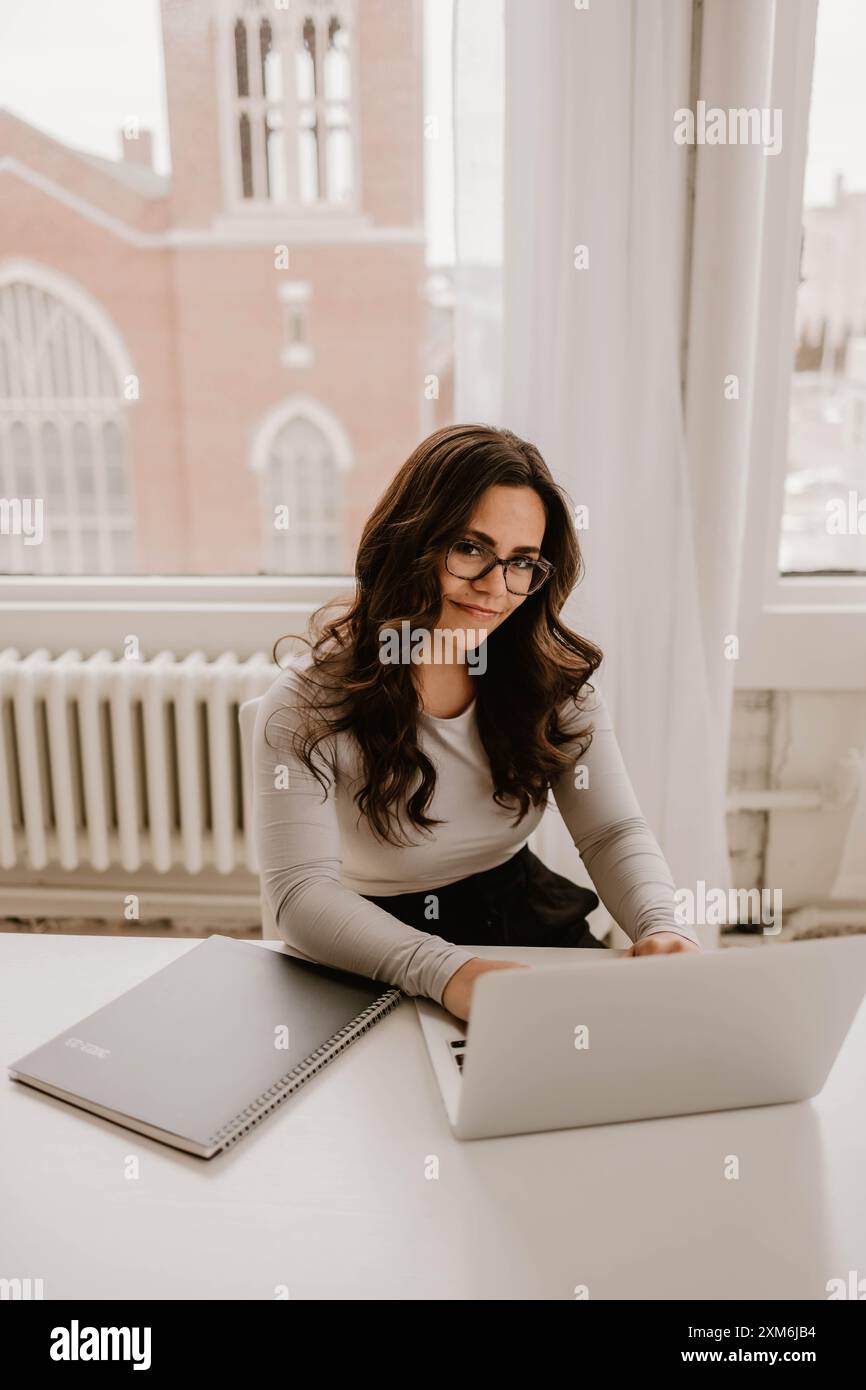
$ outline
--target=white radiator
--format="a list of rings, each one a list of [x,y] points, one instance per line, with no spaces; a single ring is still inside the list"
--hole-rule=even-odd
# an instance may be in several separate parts
[[[176,868],[194,874],[208,867],[224,874],[242,866],[256,873],[247,791],[241,776],[238,705],[263,693],[278,673],[269,656],[259,654],[241,663],[230,653],[211,661],[196,653],[180,660],[166,651],[147,661],[116,659],[107,651],[85,658],[70,650],[54,658],[44,650],[24,656],[8,649],[0,653],[0,867],[39,870],[51,866],[105,870],[115,865],[130,873],[147,866],[161,872]]]

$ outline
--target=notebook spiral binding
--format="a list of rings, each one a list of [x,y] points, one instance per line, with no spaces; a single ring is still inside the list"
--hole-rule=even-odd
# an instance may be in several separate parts
[[[354,1041],[397,1007],[403,996],[399,989],[389,989],[355,1018],[281,1078],[212,1135],[208,1141],[208,1145],[216,1145],[219,1152],[233,1145],[280,1104]]]

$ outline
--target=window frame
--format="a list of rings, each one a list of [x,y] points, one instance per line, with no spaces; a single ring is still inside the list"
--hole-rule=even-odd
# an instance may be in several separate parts
[[[734,681],[739,688],[862,689],[866,684],[866,577],[782,577],[777,570],[788,456],[788,417],[795,348],[795,302],[799,283],[803,198],[817,18],[817,0],[803,0],[798,4],[777,6],[770,104],[783,110],[786,130],[779,153],[767,159],[757,361],[754,381],[749,474],[742,555],[739,622],[740,654]]]
[[[734,678],[738,688],[859,689],[866,687],[866,575],[847,578],[783,578],[776,572],[787,462],[788,408],[793,361],[806,151],[818,0],[803,0],[777,8],[770,104],[783,108],[787,126],[780,153],[767,159],[758,342],[744,539],[741,566],[740,651]],[[303,630],[305,619],[317,606],[354,588],[353,576],[44,576],[0,575],[0,648],[94,651],[104,647],[121,651],[125,635],[136,633],[145,657],[167,648],[180,654],[202,649],[210,658],[231,650],[241,659],[269,648],[287,629]],[[355,171],[357,176],[357,13],[351,26]],[[244,213],[286,216],[284,206],[246,200]],[[223,4],[221,33],[230,37],[236,6]],[[318,205],[304,211],[313,221],[330,211]],[[232,120],[233,105],[223,103],[223,117]],[[351,208],[329,209],[341,216]]]
[[[289,536],[295,544],[300,543],[324,565],[340,562],[345,554],[343,543],[345,522],[340,475],[348,465],[339,457],[332,440],[315,419],[299,410],[293,410],[283,416],[278,428],[271,433],[266,457],[258,470],[268,573],[278,575],[286,573],[286,568],[279,563],[288,548]],[[296,462],[286,457],[281,448],[286,433],[296,424],[309,427],[321,440],[327,452],[328,474],[318,477],[311,491],[310,501],[321,500],[321,494],[334,500],[333,519],[315,515],[315,509],[305,522],[291,520],[301,512],[301,473]],[[277,531],[272,513],[275,495],[289,509],[290,525],[286,531]],[[313,496],[318,488],[319,500]],[[309,572],[310,565],[302,572]]]

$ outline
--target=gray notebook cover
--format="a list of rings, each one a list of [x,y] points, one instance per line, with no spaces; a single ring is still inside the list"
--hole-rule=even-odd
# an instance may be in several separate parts
[[[207,1159],[231,1145],[402,1000],[400,991],[361,977],[314,964],[263,946],[214,934],[159,971],[9,1066],[11,1077],[106,1118]],[[288,1046],[276,1046],[288,1029]]]

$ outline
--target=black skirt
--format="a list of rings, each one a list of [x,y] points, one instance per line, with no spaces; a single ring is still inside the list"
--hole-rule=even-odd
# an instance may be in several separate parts
[[[592,935],[585,917],[600,904],[597,894],[550,870],[526,845],[503,864],[436,889],[389,896],[363,896],[408,925],[458,945],[480,945],[607,948]]]

